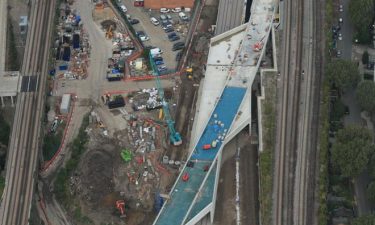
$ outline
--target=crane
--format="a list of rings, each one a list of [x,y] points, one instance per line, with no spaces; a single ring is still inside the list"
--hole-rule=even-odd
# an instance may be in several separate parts
[[[170,115],[168,103],[165,101],[164,96],[164,89],[163,89],[159,75],[160,75],[159,71],[156,65],[152,54],[150,52],[149,57],[154,77],[155,76],[156,83],[157,85],[158,93],[162,102],[164,114],[164,117],[168,127],[170,135],[169,139],[174,146],[178,146],[182,144],[182,138],[180,134],[176,131],[174,126],[175,122]]]

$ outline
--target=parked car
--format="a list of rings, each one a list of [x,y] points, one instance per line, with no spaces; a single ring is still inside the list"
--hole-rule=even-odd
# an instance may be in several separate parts
[[[169,14],[166,14],[167,21],[168,19],[169,21],[173,19],[172,18]]]
[[[127,11],[127,9],[125,5],[121,5],[120,7],[123,12],[126,13]]]
[[[154,17],[151,17],[150,19],[151,23],[155,25],[156,26],[158,26],[160,24],[158,20]]]
[[[167,16],[163,14],[160,15],[160,20],[163,21],[167,21]]]
[[[178,13],[182,11],[180,7],[175,7],[177,8],[172,9],[172,12],[177,13]]]
[[[177,35],[174,31],[173,33],[168,34],[168,38],[170,38],[174,36],[178,36]]]
[[[146,35],[144,31],[137,31],[136,34],[138,36],[142,42],[150,40],[150,38]]]
[[[166,8],[160,8],[160,12],[162,13],[166,13],[170,12],[170,10]]]
[[[167,67],[163,65],[161,66],[159,66],[157,67],[159,72],[162,72],[167,71]]]
[[[336,55],[337,57],[341,57],[341,50],[337,50]]]
[[[343,12],[343,5],[340,4],[339,7],[339,12]]]
[[[149,40],[151,39],[147,36],[141,36],[139,37],[142,42],[144,42]]]
[[[155,62],[159,61],[163,61],[163,58],[160,56],[157,56],[153,57],[153,58]]]
[[[164,30],[172,28],[173,30],[173,26],[171,24],[167,24],[167,25],[162,26],[163,31]]]
[[[181,59],[182,55],[182,51],[181,51],[177,53],[175,58],[175,62],[176,60],[177,62]]]
[[[188,21],[189,19],[186,15],[185,13],[181,12],[180,11],[179,16],[182,21]]]
[[[179,45],[177,46],[173,46],[172,51],[175,51],[180,50],[184,48],[184,45]]]
[[[154,60],[156,65],[163,65],[165,63],[162,61],[156,61]]]
[[[173,42],[181,39],[180,38],[179,36],[174,36],[168,39],[172,42]]]
[[[132,19],[131,21],[130,19],[130,24],[134,25],[139,23],[139,20],[137,19]]]
[[[342,40],[342,34],[340,32],[338,35],[338,40],[342,41],[340,40]]]
[[[173,32],[175,30],[171,27],[169,27],[163,30],[167,33]]]
[[[184,46],[184,42],[183,42],[179,41],[181,42],[177,42],[172,46]]]

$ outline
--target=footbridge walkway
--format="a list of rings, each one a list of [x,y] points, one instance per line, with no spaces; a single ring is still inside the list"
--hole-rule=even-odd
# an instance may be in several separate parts
[[[169,198],[164,204],[152,225],[172,225],[195,224],[210,212],[212,221],[215,206],[218,176],[220,169],[221,152],[224,146],[234,135],[251,122],[251,97],[251,87],[261,61],[271,28],[275,9],[275,0],[254,0],[251,10],[251,17],[248,23],[221,34],[211,39],[210,49],[207,63],[206,76],[203,88],[198,115],[196,119],[196,126],[192,133],[197,137],[193,140],[194,146],[187,161],[169,194]]]

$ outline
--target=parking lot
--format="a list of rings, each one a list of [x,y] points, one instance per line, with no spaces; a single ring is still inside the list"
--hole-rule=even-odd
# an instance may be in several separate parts
[[[176,68],[177,63],[176,60],[176,55],[180,50],[176,51],[172,51],[173,44],[177,42],[185,42],[185,37],[187,33],[188,29],[188,23],[181,20],[179,17],[178,13],[170,11],[169,13],[161,13],[155,10],[151,11],[147,10],[142,7],[135,7],[132,0],[122,0],[122,3],[126,6],[127,10],[127,14],[131,16],[131,19],[135,19],[139,20],[139,23],[134,25],[133,26],[136,32],[143,31],[150,39],[143,42],[144,46],[150,46],[160,48],[163,52],[162,56],[164,60],[165,66],[173,72]],[[168,39],[168,34],[162,29],[161,24],[160,15],[171,15],[174,31],[180,38],[180,39],[173,42]],[[156,25],[152,24],[150,20],[151,17],[155,17],[160,24]],[[191,14],[184,12],[188,17]]]

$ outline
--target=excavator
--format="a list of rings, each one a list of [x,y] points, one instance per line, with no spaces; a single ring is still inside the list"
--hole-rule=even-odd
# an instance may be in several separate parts
[[[121,216],[120,214],[120,218],[124,218],[126,217],[125,212],[125,201],[123,200],[117,200],[116,203],[116,207],[120,212]]]
[[[113,35],[113,31],[111,30],[113,30],[113,26],[111,25],[110,25],[106,32],[106,38],[108,39],[112,39]]]

